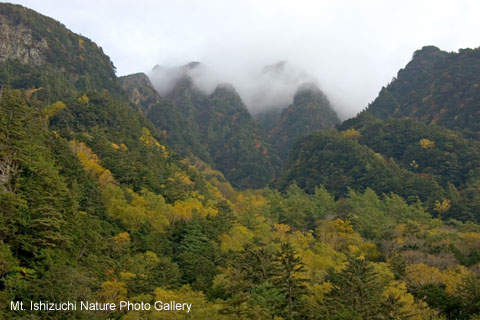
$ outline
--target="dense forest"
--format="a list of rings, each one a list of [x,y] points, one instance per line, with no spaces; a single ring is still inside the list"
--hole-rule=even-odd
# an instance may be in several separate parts
[[[399,71],[397,77],[387,86],[383,88],[378,96],[367,109],[370,113],[384,119],[390,117],[400,118],[407,117],[417,119],[432,124],[437,124],[459,131],[468,137],[479,138],[479,128],[480,70],[480,49],[460,49],[458,53],[451,53],[445,52],[433,46],[427,46],[415,52],[412,59],[405,68]]]
[[[478,113],[478,96],[474,68],[480,64],[477,48],[447,54],[429,46],[415,53],[411,62],[365,111],[341,124],[325,93],[310,83],[300,87],[291,104],[281,111],[268,129],[254,119],[233,86],[221,84],[208,94],[199,89],[186,72],[179,77],[169,93],[161,96],[144,73],[117,78],[111,61],[95,43],[66,29],[61,23],[20,6],[1,3],[0,8],[0,206],[0,319],[413,319],[480,319],[480,144],[474,122],[455,122]],[[160,311],[143,309],[39,311],[28,306],[39,301],[55,303],[72,302],[153,304],[157,301],[192,304],[188,310]],[[16,301],[23,302],[25,310],[13,306]]]

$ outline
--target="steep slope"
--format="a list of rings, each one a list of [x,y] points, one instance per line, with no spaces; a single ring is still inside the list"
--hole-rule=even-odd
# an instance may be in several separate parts
[[[474,140],[464,138],[450,130],[434,125],[430,126],[422,122],[411,119],[390,119],[383,121],[370,116],[366,113],[353,120],[349,120],[339,125],[339,130],[346,132],[353,129],[358,132],[358,142],[389,158],[393,158],[405,169],[434,176],[437,181],[445,187],[449,182],[458,187],[474,176],[475,169],[480,168],[480,143]]]
[[[119,77],[120,83],[128,95],[131,102],[140,106],[144,114],[161,132],[162,137],[167,145],[171,147],[177,153],[183,157],[191,156],[195,156],[212,165],[212,160],[204,145],[200,141],[200,134],[194,118],[185,116],[172,101],[161,97],[153,87],[148,77],[142,73]]]
[[[44,86],[45,90],[41,94],[52,100],[65,97],[73,90],[85,91],[106,89],[116,95],[121,95],[121,89],[115,79],[115,73],[113,65],[108,56],[104,54],[101,48],[87,38],[73,33],[67,29],[61,23],[18,5],[4,3],[0,4],[0,27],[2,31],[0,35],[0,82],[9,84],[14,87],[25,88]]]
[[[195,72],[201,72],[202,65],[198,63],[191,63],[176,69],[168,69],[167,80],[158,85],[171,81],[168,92],[160,100],[164,101],[163,107],[154,107],[148,111],[147,116],[161,130],[167,130],[167,142],[170,136],[179,137],[176,141],[170,139],[172,148],[185,155],[193,155],[212,165],[223,173],[228,180],[235,186],[241,188],[255,188],[262,187],[269,183],[274,173],[274,166],[277,161],[275,156],[271,154],[266,138],[262,133],[260,128],[253,119],[238,94],[232,86],[225,84],[217,85],[213,92],[209,93],[199,88],[192,77]],[[155,79],[159,77],[156,73],[166,71],[157,66],[149,78]],[[155,89],[160,92],[164,91],[164,87]],[[170,124],[167,119],[173,119]]]
[[[264,66],[251,80],[252,84],[250,89],[251,93],[247,97],[246,104],[248,105],[254,119],[258,121],[266,133],[270,133],[279,120],[283,110],[293,103],[294,97],[299,87],[307,83],[315,83],[315,78],[302,69],[297,67],[286,61],[280,61],[276,63]]]
[[[230,85],[219,85],[208,98],[209,103],[206,108],[200,109],[197,117],[203,140],[207,142],[209,152],[218,169],[235,185],[241,187],[257,188],[265,186],[273,177],[273,166],[276,160],[270,152],[268,144],[260,129],[251,116],[240,97]]]
[[[269,135],[275,150],[283,161],[287,159],[290,152],[297,138],[301,136],[305,136],[317,130],[333,128],[340,121],[324,93],[313,83],[305,83],[298,88],[294,98],[293,103],[287,108],[283,110],[277,123],[271,130]]]
[[[130,104],[115,75],[113,64],[98,46],[86,38],[72,33],[57,21],[17,5],[0,4],[0,21],[4,30],[1,55],[0,80],[2,85],[29,89],[25,95],[42,104],[52,106],[48,116],[50,127],[64,138],[81,142],[91,149],[99,158],[99,163],[108,170],[119,183],[136,191],[144,189],[160,194],[171,202],[184,198],[195,186],[194,177],[189,188],[181,181],[181,175],[187,175],[185,166],[170,156],[169,152],[158,141],[162,140],[161,134],[139,110],[136,105]],[[51,103],[61,99],[58,103]]]
[[[405,68],[399,71],[397,76],[387,87],[382,89],[379,95],[372,104],[368,106],[367,111],[381,118],[394,117],[407,117],[417,119],[430,124],[438,124],[461,132],[470,137],[480,138],[480,48],[474,49],[462,49],[457,53],[448,53],[432,46],[427,46],[415,52],[412,59]]]
[[[215,245],[207,240],[205,252],[196,252],[180,246],[184,230],[173,231],[180,224],[184,226],[194,219],[197,233],[213,221],[220,233],[229,223],[217,218],[230,210],[221,193],[193,167],[179,161],[175,155],[161,143],[161,134],[135,105],[129,103],[116,78],[110,61],[95,44],[65,29],[56,21],[19,6],[0,4],[2,31],[2,59],[0,73],[0,294],[0,319],[23,318],[43,319],[58,318],[97,319],[104,318],[105,314],[67,311],[61,314],[10,310],[8,301],[77,301],[111,299],[110,292],[116,292],[126,299],[127,290],[132,297],[152,293],[154,287],[180,287],[181,283],[190,283],[197,290],[211,282],[218,266],[210,250]],[[189,269],[194,262],[203,265],[202,273],[185,275],[179,271],[179,264]],[[135,279],[132,286],[123,273],[128,271]],[[168,239],[167,232],[180,235],[181,239]],[[166,279],[155,276],[158,270],[165,270]],[[177,261],[173,261],[173,247],[179,247],[175,253]],[[211,238],[218,231],[209,231]]]
[[[308,192],[313,192],[316,187],[322,185],[337,197],[344,197],[350,188],[356,190],[364,190],[369,187],[380,194],[393,192],[414,203],[418,196],[432,210],[434,203],[444,195],[443,189],[430,177],[417,175],[399,167],[393,160],[387,160],[381,155],[360,144],[353,139],[334,130],[329,131],[321,131],[310,135],[298,141],[293,149],[289,160],[277,182],[277,186],[283,189],[293,182]]]
[[[355,118],[345,121],[339,128],[346,135],[355,136],[359,143],[389,158],[393,158],[401,167],[418,175],[431,177],[447,190],[446,198],[451,201],[452,207],[447,211],[447,216],[458,219],[479,221],[480,203],[473,194],[478,193],[480,160],[480,143],[471,139],[467,139],[452,131],[436,125],[428,125],[422,122],[411,119],[396,119],[380,120],[368,113],[363,113]]]

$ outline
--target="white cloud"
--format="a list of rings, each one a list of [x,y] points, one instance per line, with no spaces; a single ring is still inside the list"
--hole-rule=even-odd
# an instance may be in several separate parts
[[[480,3],[476,1],[382,1],[378,0],[356,1],[327,0],[321,1],[289,1],[215,0],[101,1],[22,0],[17,2],[59,20],[74,32],[80,33],[97,42],[112,59],[120,75],[142,71],[147,72],[156,64],[169,66],[183,64],[189,61],[202,61],[235,85],[241,87],[248,74],[259,70],[262,66],[282,60],[288,60],[319,79],[321,86],[335,104],[342,109],[341,114],[350,116],[362,109],[374,99],[381,87],[389,82],[410,59],[414,51],[425,45],[435,45],[444,50],[453,51],[459,48],[480,46],[478,39]]]

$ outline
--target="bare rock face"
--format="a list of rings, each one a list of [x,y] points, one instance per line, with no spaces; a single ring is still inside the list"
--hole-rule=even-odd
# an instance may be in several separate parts
[[[49,49],[46,39],[33,39],[32,34],[32,29],[23,24],[11,24],[5,16],[0,15],[0,61],[10,60],[10,59],[14,60],[18,59],[21,63],[35,65],[42,65],[45,61],[44,51]]]
[[[130,75],[121,77],[119,79],[120,84],[127,93],[130,101],[136,104],[141,105],[147,115],[153,104],[157,104],[161,102],[161,98],[160,97],[153,87],[153,86],[148,77],[143,73],[138,73]]]

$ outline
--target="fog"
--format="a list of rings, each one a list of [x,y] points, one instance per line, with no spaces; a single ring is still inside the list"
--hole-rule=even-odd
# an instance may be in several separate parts
[[[100,45],[116,65],[118,76],[142,71],[149,74],[155,65],[171,68],[192,61],[201,61],[208,69],[208,86],[214,86],[215,79],[232,83],[252,110],[268,107],[274,98],[283,103],[292,95],[291,85],[286,85],[282,79],[275,82],[261,73],[263,67],[287,60],[294,69],[315,79],[334,105],[342,118],[354,115],[375,98],[382,86],[386,85],[411,58],[414,51],[426,45],[435,45],[445,51],[456,51],[460,48],[480,46],[478,38],[480,3],[476,1],[385,1],[377,0],[355,1],[329,0],[315,1],[301,0],[293,1],[271,0],[216,0],[107,1],[22,0],[17,2],[59,20],[73,31],[85,35]]]
[[[179,79],[186,76],[190,77],[193,81],[195,87],[206,95],[211,94],[219,84],[231,83],[253,115],[263,111],[275,109],[283,109],[292,103],[294,94],[302,84],[309,83],[315,83],[318,87],[318,81],[306,71],[299,68],[286,61],[280,61],[276,63],[264,66],[258,70],[252,69],[237,70],[217,69],[215,63],[211,66],[198,62],[191,62],[185,65],[172,67],[156,65],[148,74],[153,85],[160,95],[167,97]]]

